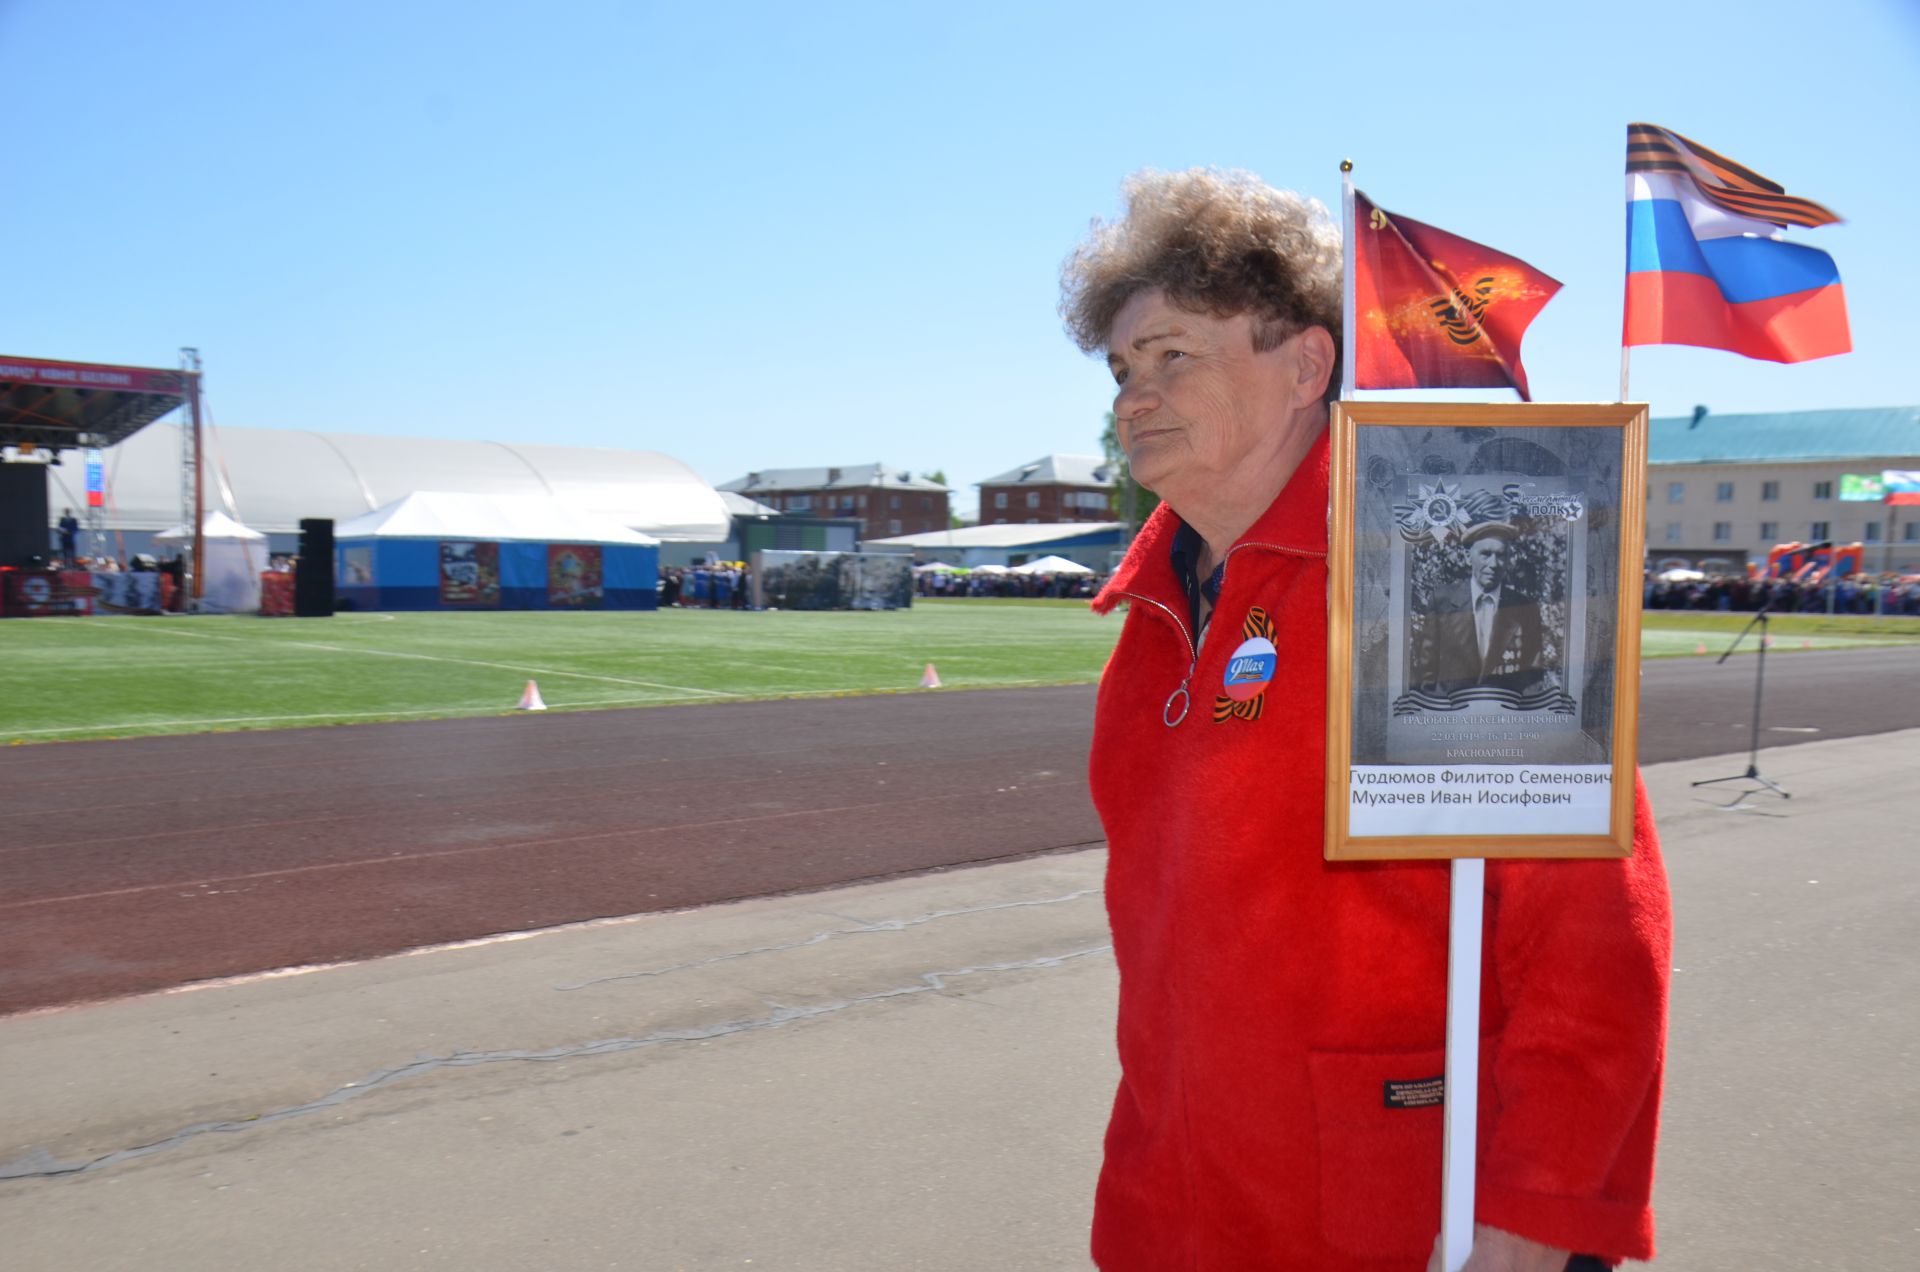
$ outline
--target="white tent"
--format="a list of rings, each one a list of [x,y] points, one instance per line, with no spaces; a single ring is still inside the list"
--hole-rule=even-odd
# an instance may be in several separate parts
[[[631,529],[612,518],[582,510],[561,499],[534,495],[482,495],[435,491],[416,491],[370,513],[336,525],[335,540],[398,538],[657,545],[658,539]]]
[[[1007,567],[995,564],[985,564],[972,567],[972,573],[979,574],[1002,574],[1010,572]]]
[[[1013,568],[1011,572],[1022,574],[1093,574],[1093,570],[1085,566],[1057,555],[1049,555]]]
[[[210,510],[203,517],[204,555],[202,565],[201,608],[213,612],[250,613],[259,611],[261,590],[260,576],[268,564],[267,536],[238,523],[219,510]],[[155,542],[190,549],[193,537],[190,525],[182,524],[155,535]]]
[[[667,541],[722,542],[730,534],[730,516],[718,492],[681,462],[659,452],[448,439],[430,439],[264,428],[224,427],[208,430],[207,500],[272,536],[292,536],[303,518],[355,519],[421,488],[453,489],[483,495],[550,496]],[[170,420],[152,423],[105,452],[106,480],[112,495],[108,528],[141,533],[169,524],[178,516],[182,425]],[[78,465],[48,468],[49,500],[82,507]]]

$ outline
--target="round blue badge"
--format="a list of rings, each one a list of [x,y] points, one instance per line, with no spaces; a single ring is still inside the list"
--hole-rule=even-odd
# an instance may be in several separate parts
[[[1277,666],[1277,653],[1274,645],[1263,637],[1253,637],[1242,642],[1229,657],[1223,680],[1223,691],[1228,698],[1241,703],[1261,695],[1274,676]]]

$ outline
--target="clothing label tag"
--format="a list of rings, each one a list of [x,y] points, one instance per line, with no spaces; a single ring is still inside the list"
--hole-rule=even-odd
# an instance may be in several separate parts
[[[1442,1105],[1444,1101],[1444,1075],[1430,1078],[1410,1080],[1386,1080],[1383,1084],[1384,1106],[1390,1108],[1418,1108]]]

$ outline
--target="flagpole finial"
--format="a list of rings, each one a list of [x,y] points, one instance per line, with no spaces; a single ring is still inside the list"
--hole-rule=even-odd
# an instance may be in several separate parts
[[[1352,173],[1353,168],[1353,162],[1349,159],[1343,159],[1340,163],[1340,171],[1344,174]]]

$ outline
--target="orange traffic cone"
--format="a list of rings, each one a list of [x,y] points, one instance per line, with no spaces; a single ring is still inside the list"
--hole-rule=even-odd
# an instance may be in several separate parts
[[[1703,655],[1709,652],[1706,644],[1702,643],[1696,645],[1695,655]]]
[[[547,709],[536,684],[535,680],[529,680],[516,706],[515,710],[532,711],[543,711]]]
[[[1801,647],[1804,649],[1810,649],[1814,647],[1810,638],[1804,638]]]
[[[922,689],[937,689],[942,687],[942,683],[933,664],[928,662],[918,687]]]

